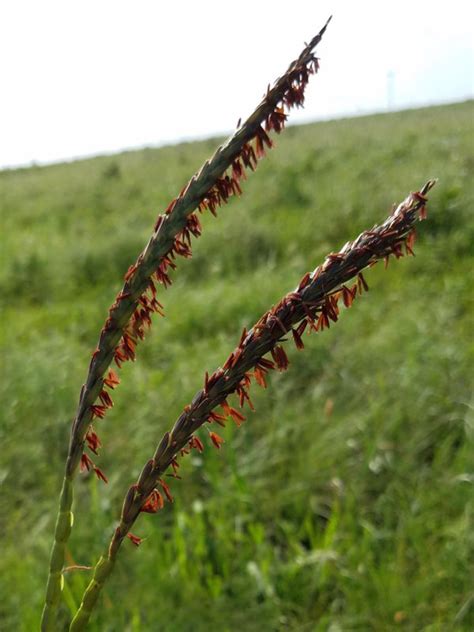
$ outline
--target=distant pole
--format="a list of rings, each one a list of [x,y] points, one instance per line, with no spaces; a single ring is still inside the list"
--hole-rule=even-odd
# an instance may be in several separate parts
[[[389,70],[387,73],[387,82],[386,86],[387,90],[387,108],[389,111],[394,109],[395,101],[395,71]]]

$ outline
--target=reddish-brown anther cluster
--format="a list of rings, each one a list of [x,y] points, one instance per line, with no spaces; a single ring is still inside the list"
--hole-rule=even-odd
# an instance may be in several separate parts
[[[164,507],[164,501],[163,497],[160,492],[155,488],[148,497],[142,506],[141,511],[147,513],[155,513]]]
[[[113,407],[113,402],[111,396],[105,389],[105,386],[113,390],[121,381],[114,370],[110,369],[107,375],[103,380],[103,387],[99,395],[100,404],[95,404],[91,406],[91,422],[87,430],[85,437],[85,444],[90,451],[97,456],[102,444],[93,426],[92,422],[96,419],[104,419],[107,409]],[[89,471],[93,470],[99,479],[107,483],[108,481],[104,473],[98,468],[95,465],[89,456],[84,452],[81,457],[80,466],[81,471]]]

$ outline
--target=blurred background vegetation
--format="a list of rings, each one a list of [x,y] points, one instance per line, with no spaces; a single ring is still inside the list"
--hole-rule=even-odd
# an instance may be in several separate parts
[[[98,462],[109,477],[109,486],[83,474],[77,479],[74,530],[67,563],[93,564],[109,538],[126,490],[158,441],[202,383],[204,372],[220,365],[238,341],[243,326],[248,327],[328,253],[385,217],[390,207],[433,176],[440,180],[430,196],[429,220],[420,226],[415,258],[375,267],[366,276],[371,290],[326,333],[308,338],[304,353],[289,348],[291,365],[287,374],[272,374],[268,390],[252,388],[256,410],[239,430],[229,425],[224,432],[225,447],[183,460],[182,481],[171,481],[175,501],[156,516],[141,516],[133,532],[147,539],[139,549],[126,545],[90,629],[97,631],[299,630],[303,631],[472,630],[474,626],[474,586],[472,357],[473,353],[473,101],[460,104],[292,127],[277,138],[277,146],[244,185],[244,195],[221,210],[219,218],[204,217],[204,235],[194,244],[194,259],[180,262],[172,289],[160,292],[167,316],[156,321],[146,341],[139,346],[137,363],[124,366],[114,408],[97,427],[105,447]],[[0,195],[3,225],[1,282],[3,355],[0,470],[1,494],[0,629],[30,632],[38,627],[57,501],[71,420],[98,332],[127,269],[147,241],[155,219],[218,144],[216,139],[55,165],[0,172]],[[66,623],[88,580],[87,571],[67,574],[62,619]]]

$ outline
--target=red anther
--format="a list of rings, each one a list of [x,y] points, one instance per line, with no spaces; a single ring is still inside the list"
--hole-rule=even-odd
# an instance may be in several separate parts
[[[98,468],[99,467],[94,466],[94,472],[98,479],[103,481],[104,483],[108,484],[108,480],[106,476],[103,472],[103,471]]]
[[[234,408],[230,406],[226,399],[221,403],[221,407],[227,415],[231,417],[235,421],[238,426],[240,426],[242,422],[246,419],[244,415]]]
[[[98,455],[98,450],[100,449],[101,445],[100,439],[91,426],[88,431],[85,438],[88,447],[94,454]]]
[[[190,439],[189,443],[190,447],[191,447],[198,450],[198,451],[202,453],[204,449],[204,445],[203,444],[199,438],[195,436],[194,436]]]
[[[358,275],[358,281],[359,293],[363,293],[361,291],[362,287],[366,292],[369,291],[369,288],[366,282],[362,273],[361,271]]]
[[[105,385],[112,389],[114,389],[120,382],[120,380],[118,376],[113,369],[110,369],[107,376],[103,381]]]
[[[257,361],[256,365],[265,370],[266,371],[275,369],[275,366],[273,362],[268,359],[262,357]]]
[[[143,539],[131,533],[127,533],[127,536],[136,547],[140,546],[141,542],[142,544]]]
[[[277,345],[272,349],[271,353],[274,360],[279,370],[282,371],[286,370],[289,364],[289,361],[285,351],[281,346]]]
[[[132,264],[128,269],[125,275],[124,276],[124,280],[127,281],[132,277],[136,270],[136,264]]]
[[[294,329],[292,329],[292,333],[295,344],[298,350],[300,350],[304,349],[304,344],[300,335],[298,331]]]
[[[231,367],[233,366],[234,355],[233,351],[229,356],[225,362],[223,366],[223,369],[226,370]]]
[[[164,507],[164,501],[162,496],[158,490],[154,489],[147,498],[141,507],[140,511],[147,513],[155,513]]]
[[[225,427],[225,423],[227,419],[225,416],[219,414],[214,411],[209,412],[208,421],[210,422],[214,421],[223,427]]]
[[[90,409],[92,413],[92,418],[94,419],[95,417],[103,419],[105,416],[107,408],[105,406],[101,405],[92,405],[91,404]]]
[[[172,201],[168,206],[165,211],[165,214],[168,215],[173,212],[178,200],[178,198],[177,198],[173,200]],[[183,190],[184,192],[184,189]]]
[[[342,287],[342,292],[343,302],[345,307],[348,308],[352,305],[353,301],[353,296],[351,291],[344,285]]]
[[[222,443],[223,444],[224,443],[224,439],[217,434],[211,431],[209,434],[210,437],[212,442],[217,449],[220,449]]]
[[[304,319],[298,326],[296,329],[297,334],[301,337],[303,334],[309,322],[312,322],[312,319],[309,321],[306,319]]]
[[[110,408],[114,406],[112,399],[107,391],[103,390],[99,393],[99,398],[102,403],[106,408]]]
[[[86,453],[83,453],[81,457],[80,464],[80,470],[83,471],[89,471],[94,468],[94,463]]]
[[[173,503],[173,497],[170,490],[169,486],[161,479],[159,479],[159,483],[162,488],[162,489],[166,496],[167,500],[171,503]]]
[[[302,278],[300,281],[297,289],[300,291],[306,287],[310,281],[311,279],[311,275],[308,271]]]
[[[261,387],[266,388],[267,386],[265,378],[265,373],[261,368],[257,367],[254,370],[254,376],[256,381]]]

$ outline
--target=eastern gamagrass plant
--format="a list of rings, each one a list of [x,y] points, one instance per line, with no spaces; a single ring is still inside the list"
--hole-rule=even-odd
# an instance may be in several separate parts
[[[311,74],[318,71],[318,61],[313,52],[327,28],[329,20],[322,29],[305,47],[300,55],[267,92],[259,105],[243,124],[238,124],[236,132],[214,154],[189,181],[178,196],[157,219],[152,236],[135,263],[126,273],[124,285],[110,309],[91,360],[86,380],[81,390],[76,414],[72,425],[69,447],[60,499],[41,626],[43,630],[54,630],[63,584],[63,571],[66,546],[72,526],[73,481],[79,469],[93,469],[98,477],[107,482],[106,477],[84,450],[85,446],[96,455],[101,443],[92,425],[95,418],[103,418],[113,403],[107,387],[113,389],[119,382],[118,376],[109,367],[113,360],[119,368],[123,362],[135,359],[135,348],[138,340],[143,339],[153,313],[163,314],[161,305],[156,298],[156,282],[166,287],[172,284],[168,272],[176,267],[175,260],[176,256],[191,257],[191,236],[198,237],[201,233],[201,225],[196,210],[202,212],[208,210],[215,215],[218,208],[232,196],[241,193],[240,183],[246,176],[246,170],[255,170],[258,161],[273,144],[267,132],[274,131],[278,133],[284,128],[289,109],[303,106],[305,88]]]
[[[93,462],[87,451],[97,454],[101,444],[93,426],[94,418],[103,418],[113,403],[107,388],[114,389],[120,380],[110,366],[113,360],[119,368],[123,362],[135,359],[135,347],[150,325],[153,312],[162,314],[163,307],[156,298],[156,283],[168,287],[171,283],[169,272],[176,267],[176,256],[191,257],[191,238],[200,236],[201,228],[196,210],[213,212],[233,195],[241,193],[240,184],[248,169],[254,170],[258,161],[273,144],[267,132],[283,130],[290,107],[303,105],[305,87],[311,74],[318,70],[318,61],[313,52],[325,31],[327,23],[266,95],[253,113],[204,165],[158,219],[148,244],[125,276],[125,283],[110,310],[91,360],[86,381],[82,388],[72,429],[56,527],[41,630],[55,630],[62,588],[65,551],[72,525],[73,480],[79,469],[94,470],[98,477],[107,482],[105,475]],[[338,318],[340,299],[347,308],[366,286],[361,269],[393,254],[398,258],[403,254],[402,246],[412,253],[414,221],[423,218],[427,192],[433,184],[430,180],[419,193],[411,194],[382,225],[364,233],[354,243],[349,243],[338,253],[329,255],[322,266],[304,276],[297,288],[261,318],[249,332],[244,331],[238,346],[220,369],[206,378],[204,386],[158,445],[155,453],[145,466],[136,484],[131,486],[125,498],[119,525],[114,532],[109,548],[96,565],[93,576],[71,625],[71,631],[84,629],[104,583],[112,570],[122,541],[128,536],[135,545],[141,541],[129,531],[141,512],[155,512],[164,505],[163,495],[171,499],[170,489],[161,477],[169,467],[178,468],[178,458],[192,449],[203,450],[203,443],[194,433],[206,422],[224,424],[229,415],[239,424],[243,419],[242,413],[228,404],[227,397],[233,393],[238,394],[241,408],[246,401],[251,405],[248,389],[252,375],[260,385],[265,385],[265,374],[272,369],[284,370],[288,363],[281,341],[290,331],[298,348],[303,348],[302,331],[322,330]],[[216,432],[210,432],[211,441],[219,448],[222,440]],[[351,288],[347,284],[353,277],[357,281]],[[273,361],[262,356],[272,353]],[[223,413],[215,412],[219,405]]]

